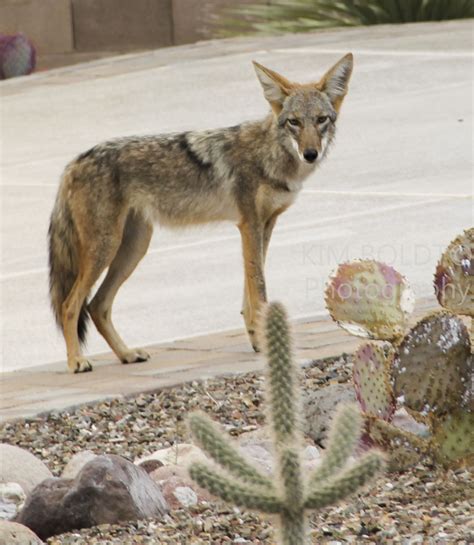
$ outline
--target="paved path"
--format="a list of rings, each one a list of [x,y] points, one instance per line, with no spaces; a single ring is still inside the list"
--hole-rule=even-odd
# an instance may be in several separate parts
[[[61,362],[13,372],[4,373],[2,380],[2,395],[0,399],[0,422],[25,417],[33,417],[42,413],[70,408],[104,399],[137,394],[141,392],[154,391],[181,383],[224,375],[261,370],[265,361],[262,355],[253,352],[242,329],[207,335],[146,347],[152,356],[150,360],[142,364],[122,365],[109,353],[96,356],[94,372],[75,375],[68,373],[65,362]],[[339,356],[343,353],[352,353],[363,340],[346,333],[328,318],[298,320],[294,325],[295,355],[300,365],[312,360]],[[418,301],[415,316],[420,316],[435,306],[434,298]]]
[[[419,297],[430,295],[432,275],[441,249],[472,221],[472,21],[444,23],[361,28],[307,35],[212,42],[109,59],[0,83],[2,116],[1,201],[2,265],[1,269],[2,363],[4,370],[20,369],[65,359],[64,346],[52,320],[47,297],[46,231],[61,169],[75,154],[106,138],[124,135],[229,125],[265,114],[267,107],[249,61],[254,58],[296,80],[316,79],[345,52],[352,50],[356,61],[352,85],[342,114],[337,144],[323,168],[310,179],[295,206],[278,222],[267,265],[270,298],[285,301],[292,316],[324,316],[323,283],[338,261],[354,257],[375,257],[395,264],[410,279]],[[148,345],[203,333],[241,328],[240,308],[242,284],[240,248],[236,227],[226,224],[178,233],[157,230],[148,256],[118,296],[114,320],[130,345]],[[87,346],[92,353],[104,352],[108,347],[94,331]],[[63,384],[90,384],[64,374]],[[136,373],[155,369],[151,364]],[[151,378],[141,378],[140,387]]]

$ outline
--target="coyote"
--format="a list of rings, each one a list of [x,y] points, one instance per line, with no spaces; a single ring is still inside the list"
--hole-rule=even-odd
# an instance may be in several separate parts
[[[129,349],[115,330],[111,317],[113,300],[122,283],[129,277],[147,251],[155,222],[163,226],[178,227],[225,220],[235,222],[241,233],[245,277],[242,315],[254,350],[259,350],[256,323],[260,307],[266,300],[264,264],[273,228],[279,215],[292,204],[301,189],[303,181],[324,158],[335,135],[335,123],[348,87],[353,65],[353,54],[346,54],[317,83],[297,84],[254,61],[254,67],[271,110],[264,119],[226,128],[161,135],[124,137],[96,145],[73,160],[64,170],[49,227],[50,298],[55,317],[65,336],[69,371],[78,373],[92,370],[91,362],[81,354],[81,345],[85,338],[88,315],[122,363],[145,361],[150,357],[143,349]],[[93,286],[107,268],[107,275],[88,305],[87,298]]]

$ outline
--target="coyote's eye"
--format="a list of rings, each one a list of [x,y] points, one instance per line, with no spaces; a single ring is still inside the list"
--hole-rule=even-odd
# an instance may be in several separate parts
[[[289,118],[288,121],[289,124],[296,127],[299,127],[301,124],[299,120],[295,118]]]
[[[328,120],[328,116],[319,116],[317,119],[317,123],[319,124],[323,124]]]

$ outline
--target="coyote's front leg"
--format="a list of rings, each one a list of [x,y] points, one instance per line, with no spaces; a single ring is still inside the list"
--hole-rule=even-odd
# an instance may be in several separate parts
[[[255,220],[251,221],[244,221],[239,225],[242,241],[242,246],[244,263],[245,281],[244,303],[242,311],[247,331],[252,345],[255,351],[259,352],[259,344],[256,332],[257,323],[259,312],[263,303],[266,302],[266,292],[263,265],[263,253],[264,255],[263,241],[264,229],[260,222]]]

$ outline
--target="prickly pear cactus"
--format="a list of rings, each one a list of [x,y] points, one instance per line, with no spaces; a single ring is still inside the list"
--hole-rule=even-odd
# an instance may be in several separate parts
[[[388,469],[391,471],[401,471],[417,463],[424,457],[430,454],[430,442],[425,439],[378,418],[372,417],[366,417],[367,436],[371,439],[372,443],[382,447],[388,453],[389,457]]]
[[[414,302],[414,296],[405,278],[393,268],[380,262],[369,260],[363,260],[341,264],[335,274],[330,277],[325,293],[326,305],[333,319],[342,327],[352,334],[368,338],[384,340],[393,340],[402,336],[409,316],[413,312]]]
[[[445,308],[453,313],[474,316],[474,228],[470,228],[451,242],[438,263],[435,275],[434,284],[436,295],[440,304]]]
[[[36,63],[36,54],[34,46],[28,38],[20,33],[13,35],[4,35],[0,34],[0,79],[5,79],[29,74],[34,70]]]
[[[469,411],[458,411],[458,412],[448,415],[442,419],[433,422],[433,441],[436,445],[435,455],[437,460],[447,466],[468,465],[474,465],[474,413]]]
[[[443,312],[427,316],[419,322],[407,334],[399,345],[392,369],[393,385],[396,398],[409,409],[419,413],[423,416],[444,414],[459,409],[465,401],[470,384],[472,361],[468,331],[461,319],[447,312]]]
[[[394,352],[393,348],[387,348],[387,354],[384,348],[374,343],[367,343],[360,346],[354,355],[353,366],[353,379],[356,396],[363,412],[368,415],[383,419],[388,422],[391,420],[396,408],[395,400],[390,382],[390,372],[394,357]]]

